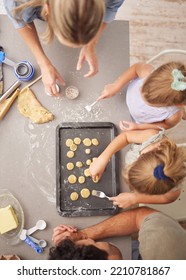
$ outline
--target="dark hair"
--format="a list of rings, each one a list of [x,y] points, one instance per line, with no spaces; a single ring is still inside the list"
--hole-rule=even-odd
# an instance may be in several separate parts
[[[51,247],[49,251],[49,260],[107,260],[108,258],[108,254],[107,252],[96,247],[92,245],[87,245],[89,246],[83,245],[77,245],[72,241],[68,239],[62,241],[59,245],[55,247]]]

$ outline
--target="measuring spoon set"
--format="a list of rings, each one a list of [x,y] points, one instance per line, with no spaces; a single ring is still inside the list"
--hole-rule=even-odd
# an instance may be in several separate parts
[[[23,241],[28,245],[34,249],[37,253],[42,253],[44,248],[47,246],[47,242],[46,241],[42,239],[40,240],[36,238],[31,236],[32,234],[38,230],[44,230],[46,227],[46,222],[43,220],[38,220],[35,226],[27,230],[25,229],[23,229],[19,237],[22,241]]]

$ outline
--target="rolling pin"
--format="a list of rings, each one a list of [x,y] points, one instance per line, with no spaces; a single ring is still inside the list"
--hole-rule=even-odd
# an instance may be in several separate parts
[[[16,87],[17,89],[12,95],[11,97],[7,98],[1,103],[0,104],[0,120],[4,119],[3,118],[6,114],[10,108],[12,104],[19,94],[20,93],[25,90],[25,89],[30,87],[37,82],[43,77],[41,76],[40,76],[37,78],[22,89],[17,88],[18,86]],[[6,94],[6,97],[12,93],[15,89],[15,87],[11,92],[7,93],[10,89],[14,87],[12,86],[18,83],[14,83],[7,91],[1,98],[2,101],[2,97],[3,99],[5,94]]]
[[[12,104],[17,97],[20,91],[20,89],[17,89],[12,95],[12,96],[3,101],[0,105],[0,120],[4,119],[3,118],[6,114],[10,108]]]

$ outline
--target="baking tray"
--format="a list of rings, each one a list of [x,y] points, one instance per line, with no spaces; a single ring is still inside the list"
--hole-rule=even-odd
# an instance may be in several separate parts
[[[107,166],[99,182],[94,184],[91,177],[86,177],[85,183],[81,184],[77,183],[71,185],[68,181],[68,176],[73,174],[78,177],[84,174],[84,170],[88,168],[85,161],[99,156],[108,145],[115,137],[117,132],[115,125],[110,122],[70,122],[68,123],[62,123],[57,126],[56,131],[56,197],[56,201],[58,213],[63,216],[87,216],[110,215],[115,214],[119,209],[110,201],[106,198],[102,199],[91,195],[86,199],[81,197],[80,192],[82,188],[88,188],[90,192],[94,189],[104,191],[109,196],[114,196],[118,194],[118,183],[119,179],[118,170],[118,163],[117,154],[112,157]],[[97,138],[99,142],[98,146],[87,147],[81,142],[77,149],[73,158],[70,159],[66,156],[69,149],[66,145],[66,139],[73,139],[78,136],[82,140],[89,137],[90,139]],[[79,168],[75,167],[72,171],[67,170],[66,166],[68,162],[76,163],[78,161],[83,162],[83,167]],[[70,198],[70,194],[75,190],[79,195],[79,199],[73,202]],[[87,155],[85,152],[86,147],[91,149],[91,154]]]

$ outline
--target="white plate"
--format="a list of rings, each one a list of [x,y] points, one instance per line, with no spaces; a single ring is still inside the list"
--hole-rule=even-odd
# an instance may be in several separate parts
[[[9,205],[11,205],[13,208],[16,214],[19,223],[17,228],[10,231],[1,235],[0,233],[0,237],[4,238],[7,242],[8,243],[14,245],[12,244],[16,244],[20,241],[19,237],[23,229],[24,223],[24,214],[21,206],[18,200],[7,190],[1,190],[0,193],[0,208],[3,208]]]

